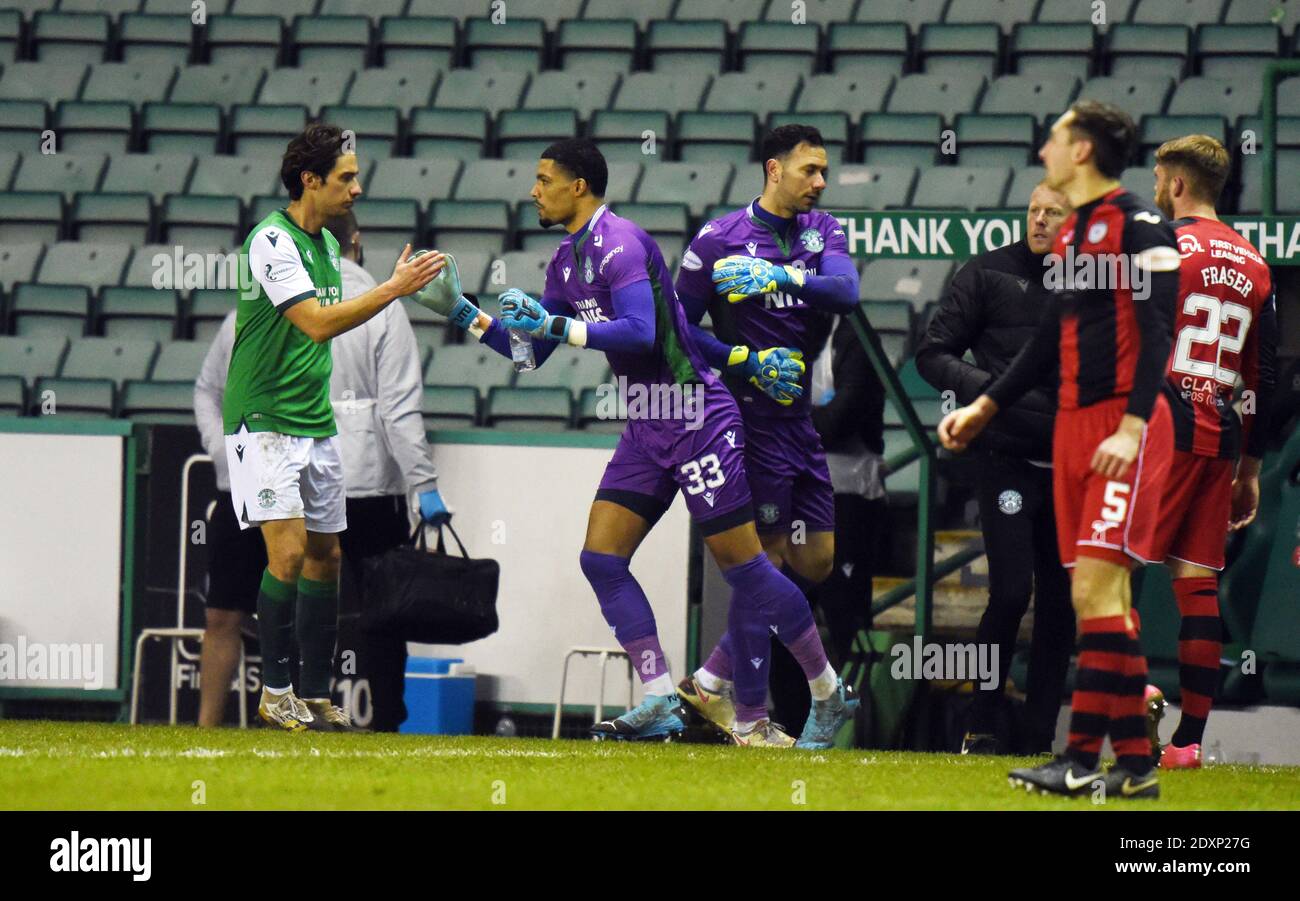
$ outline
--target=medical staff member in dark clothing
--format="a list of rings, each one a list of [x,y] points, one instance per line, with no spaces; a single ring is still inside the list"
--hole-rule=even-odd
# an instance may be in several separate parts
[[[996,720],[1021,621],[1033,596],[1035,604],[1027,703],[1027,753],[1046,752],[1051,748],[1075,634],[1069,575],[1060,562],[1055,532],[1051,460],[1057,374],[1048,371],[1035,389],[1003,413],[972,446],[979,451],[977,499],[988,565],[989,603],[977,629],[977,642],[998,647],[999,676],[995,690],[977,690],[961,753],[1011,753],[996,738]],[[945,411],[970,403],[1007,368],[1035,331],[1042,309],[1044,290],[1044,256],[1071,209],[1065,196],[1040,183],[1031,194],[1025,239],[972,258],[957,272],[928,326],[915,358],[920,375],[943,394]],[[974,364],[962,358],[970,350]]]

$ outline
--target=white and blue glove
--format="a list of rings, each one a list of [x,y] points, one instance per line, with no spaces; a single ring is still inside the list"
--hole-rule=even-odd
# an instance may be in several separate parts
[[[418,497],[421,518],[424,523],[436,527],[444,525],[450,521],[451,515],[436,488],[421,493]]]
[[[801,351],[780,347],[755,352],[744,346],[734,346],[731,351],[727,366],[728,370],[745,378],[782,406],[789,406],[804,393],[800,381],[806,370]]]
[[[791,287],[802,288],[806,279],[804,269],[790,265],[780,265],[749,256],[734,255],[721,258],[714,263],[712,277],[716,292],[732,303],[740,302],[751,296],[785,290]]]
[[[567,342],[573,321],[570,317],[552,315],[535,299],[518,289],[511,288],[499,296],[501,324],[506,327],[523,331],[534,337],[563,343]]]
[[[479,308],[472,302],[463,296],[457,266],[451,254],[445,254],[445,266],[436,277],[412,297],[416,302],[437,313],[446,317],[454,324],[463,329],[468,329],[476,320],[480,312]],[[429,252],[428,250],[417,250],[411,255],[412,259]]]

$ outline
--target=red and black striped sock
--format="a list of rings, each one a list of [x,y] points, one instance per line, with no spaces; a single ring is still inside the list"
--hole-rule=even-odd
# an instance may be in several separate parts
[[[1128,665],[1129,639],[1124,616],[1084,618],[1080,624],[1081,632],[1075,690],[1072,697],[1071,715],[1067,752],[1072,758],[1090,769],[1096,769],[1114,705],[1126,682],[1126,669]]]
[[[1217,596],[1217,577],[1173,579],[1173,586],[1181,617],[1178,654],[1181,695],[1181,717],[1171,742],[1180,747],[1201,743],[1217,686],[1219,665],[1222,648],[1222,629]]]
[[[1147,731],[1145,695],[1148,672],[1147,662],[1141,650],[1138,628],[1139,621],[1133,616],[1134,628],[1125,633],[1126,648],[1123,677],[1118,686],[1108,728],[1109,735],[1118,765],[1140,775],[1147,773],[1154,765],[1150,740]]]

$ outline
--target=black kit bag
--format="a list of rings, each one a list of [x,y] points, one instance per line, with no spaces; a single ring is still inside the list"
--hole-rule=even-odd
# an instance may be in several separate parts
[[[361,616],[361,626],[367,630],[396,635],[407,641],[438,644],[463,644],[483,638],[497,631],[499,623],[495,605],[499,579],[499,564],[493,559],[470,559],[454,528],[446,524],[460,551],[460,556],[447,553],[441,526],[437,550],[431,553],[426,548],[423,524],[417,526],[408,544],[389,550],[381,556],[365,560],[363,575],[366,595],[370,600]]]

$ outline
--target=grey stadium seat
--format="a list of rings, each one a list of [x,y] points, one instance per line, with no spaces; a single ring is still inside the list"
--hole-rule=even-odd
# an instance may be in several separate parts
[[[1272,21],[1271,16],[1281,14],[1276,24],[1284,34],[1291,35],[1300,21],[1300,5],[1288,2],[1280,3],[1276,0],[1228,0],[1228,5],[1224,19],[1225,24],[1254,24]]]
[[[480,160],[467,162],[456,189],[456,200],[499,200],[512,203],[527,199],[535,181],[536,166],[535,161]]]
[[[506,202],[498,200],[469,201],[464,200],[444,200],[430,203],[428,221],[429,238],[433,245],[456,254],[463,286],[470,291],[478,290],[479,284],[468,280],[462,258],[462,250],[495,254],[504,251],[509,231],[509,214]]]
[[[1015,24],[1030,21],[1039,0],[953,0],[944,15],[944,22],[957,24],[970,23],[997,23],[1004,33],[1009,33]]]
[[[69,343],[67,337],[28,337],[0,336],[0,376],[18,376],[26,380],[29,386],[39,378],[57,376]]]
[[[457,27],[454,19],[443,17],[430,17],[413,11],[406,16],[396,15],[384,17],[379,23],[377,43],[384,65],[390,69],[436,73],[450,68],[456,51]]]
[[[883,259],[869,261],[863,268],[860,283],[860,293],[863,300],[908,300],[917,312],[928,302],[940,299],[942,291],[953,268],[953,261],[943,260],[939,261]]]
[[[1163,113],[1173,87],[1174,81],[1170,78],[1150,79],[1106,76],[1089,79],[1080,89],[1077,99],[1089,99],[1107,102],[1124,109],[1137,122],[1144,116]]]
[[[652,21],[666,19],[670,17],[675,0],[588,0],[588,4],[584,12],[584,19],[631,19],[636,21],[640,27],[645,28]]]
[[[1025,75],[1008,75],[992,80],[981,101],[979,112],[984,113],[1032,113],[1040,121],[1052,121],[1067,110],[1078,89],[1078,81],[1071,77],[1059,78],[1042,78]]]
[[[103,285],[119,285],[132,249],[127,245],[66,241],[61,241],[48,246],[38,273],[37,282],[49,285],[84,285],[96,290]]]
[[[470,65],[481,70],[535,72],[542,68],[545,43],[545,25],[540,19],[518,18],[512,15],[503,21],[483,18],[470,19],[463,23],[462,32]]]
[[[1226,4],[1225,0],[1137,0],[1137,4],[1132,14],[1132,21],[1136,23],[1175,24],[1189,24],[1194,25],[1218,22]]]
[[[128,101],[137,106],[145,102],[160,102],[165,100],[176,77],[176,67],[167,65],[136,63],[121,63],[111,62],[92,65],[80,99],[84,101]]]
[[[280,68],[269,71],[261,86],[256,102],[262,106],[289,106],[310,101],[309,114],[317,115],[323,106],[341,105],[353,78],[352,69],[327,68],[323,69],[293,68]]]
[[[937,162],[943,128],[942,118],[938,114],[869,113],[863,117],[859,134],[865,163],[881,165],[931,166]]]
[[[0,289],[10,290],[15,283],[33,281],[45,246],[41,243],[2,243],[0,247]]]
[[[973,111],[984,88],[984,78],[970,78],[957,80],[934,75],[916,74],[903,76],[897,81],[888,101],[886,111],[901,113],[938,113],[951,122],[957,113]]]
[[[162,343],[149,378],[159,381],[177,381],[184,380],[192,383],[197,379],[210,346],[207,342],[181,340]]]
[[[170,341],[175,337],[177,330],[178,301],[179,293],[175,290],[158,290],[151,288],[106,287],[102,293],[99,309],[99,317],[105,337],[116,339]]]
[[[996,209],[1002,207],[1010,177],[1011,170],[1006,167],[994,167],[947,166],[933,168],[922,172],[909,206],[922,209]]]
[[[673,71],[669,72],[635,72],[623,77],[612,107],[617,110],[664,110],[671,114],[699,109],[711,79],[707,73]]]
[[[54,129],[58,136],[58,149],[62,152],[81,154],[96,153],[123,154],[128,151],[132,135],[132,105],[125,102],[94,102],[62,101],[56,109],[53,118]]]
[[[429,385],[467,385],[477,388],[484,396],[492,387],[509,385],[514,374],[510,363],[491,349],[476,342],[471,344],[445,346],[436,349],[425,375],[425,382]]]
[[[822,205],[826,208],[883,210],[889,208],[903,208],[909,204],[917,176],[917,170],[910,166],[892,166],[865,165],[832,167],[828,185],[823,195]]]
[[[556,42],[562,68],[567,71],[604,74],[630,72],[635,62],[637,39],[637,27],[635,22],[629,19],[604,20],[594,19],[569,19],[559,24]]]
[[[924,23],[941,21],[944,9],[949,0],[873,0],[859,5],[855,17],[855,21],[864,22],[906,22],[913,31],[918,31]]]
[[[265,160],[248,159],[226,156],[200,156],[197,163],[188,190],[191,194],[214,195],[238,198],[248,204],[255,195],[275,194],[281,186],[278,167],[267,165]]]
[[[1009,54],[1012,66],[1018,74],[1040,77],[1071,77],[1084,81],[1093,74],[1095,47],[1095,34],[1091,24],[1070,23],[1040,24],[1027,22],[1016,26],[1010,45]]]
[[[706,112],[754,112],[762,118],[773,112],[784,112],[790,109],[800,85],[800,76],[792,73],[779,73],[771,74],[734,72],[720,75],[714,78],[702,108]]]
[[[561,346],[556,348],[543,366],[520,377],[520,384],[532,388],[565,388],[576,397],[583,389],[605,383],[610,373],[610,367],[602,354],[595,354],[583,349]]]
[[[652,70],[678,72],[688,71],[710,74],[721,72],[725,58],[727,42],[727,28],[721,21],[655,21],[648,27],[647,46]]]
[[[959,114],[955,128],[958,152],[958,164],[965,166],[1008,166],[1019,168],[1024,166],[1037,149],[1036,138],[1036,121],[1032,115],[1009,114],[980,114]]]
[[[744,71],[770,75],[780,72],[806,76],[813,72],[818,57],[819,35],[817,29],[791,23],[787,22],[747,22],[742,25],[739,37],[739,51],[741,67]]]
[[[158,343],[152,340],[135,340],[89,337],[72,341],[61,371],[61,378],[108,378],[120,383],[126,379],[146,379],[157,353]]]
[[[543,150],[555,141],[571,137],[579,132],[577,113],[572,109],[556,109],[548,110],[526,109],[522,110],[508,110],[501,113],[497,123],[497,136],[501,157],[510,160],[521,160],[535,163]]]
[[[603,74],[593,74],[582,72],[548,71],[535,75],[528,86],[523,106],[527,110],[560,109],[572,109],[584,120],[589,119],[594,111],[608,108],[618,82],[618,78]]]
[[[450,197],[462,164],[456,159],[404,158],[391,158],[378,160],[368,184],[363,185],[369,197],[413,199],[423,206],[434,200],[440,200]]]
[[[550,252],[528,251],[511,251],[501,255],[499,259],[501,266],[499,270],[494,266],[488,277],[490,283],[498,270],[505,284],[489,284],[486,290],[491,291],[495,289],[518,288],[535,297],[540,296],[545,287],[545,273],[552,256]]]
[[[107,244],[121,244],[130,245],[143,243],[150,238],[152,211],[150,196],[145,193],[113,193],[100,191],[95,193],[78,193],[71,206],[69,216],[72,234],[80,241]]]
[[[1168,77],[1178,79],[1186,74],[1190,56],[1191,30],[1182,24],[1116,24],[1108,32],[1104,51],[1108,74],[1134,78]]]
[[[266,72],[265,67],[260,65],[223,65],[214,63],[206,65],[193,65],[182,67],[178,75],[169,100],[171,104],[186,103],[216,103],[228,109],[233,105],[252,103]]]
[[[114,385],[111,380],[94,378],[84,379],[44,378],[37,382],[31,394],[29,408],[30,415],[40,415],[45,407],[47,397],[53,404],[53,411],[62,417],[108,419],[114,416]]]
[[[195,165],[195,158],[188,154],[124,154],[111,157],[100,188],[103,192],[149,192],[157,202],[166,194],[184,192]]]
[[[193,383],[184,381],[165,382],[129,380],[122,386],[120,415],[134,422],[158,424],[190,424],[194,423]]]
[[[405,116],[414,108],[426,107],[430,105],[438,78],[438,73],[424,71],[375,69],[357,71],[346,98],[348,106],[390,106],[398,108]]]
[[[857,4],[856,0],[803,0],[807,24],[816,24],[824,27],[831,24],[850,22],[854,8]],[[792,7],[790,3],[772,2],[767,9],[766,19],[770,21],[790,22]]]
[[[672,134],[669,114],[663,111],[615,110],[596,110],[588,134],[597,144],[608,161],[656,162],[666,156],[671,146]],[[645,154],[647,132],[653,137],[655,154]]]
[[[486,407],[485,419],[489,426],[530,431],[559,431],[568,428],[572,419],[572,396],[564,388],[523,387],[509,388],[499,387],[490,390]]]
[[[1081,3],[1076,0],[1044,0],[1036,13],[1035,21],[1043,23],[1086,23],[1091,25],[1094,14],[1094,8],[1091,3]],[[1103,8],[1105,16],[1104,22],[1096,27],[1103,32],[1116,23],[1127,22],[1135,0],[1107,0]]]
[[[726,192],[732,177],[732,167],[725,163],[662,163],[649,167],[643,176],[635,198],[640,202],[677,202],[686,203],[694,216],[700,216],[708,206],[719,203]]]
[[[461,160],[475,160],[485,156],[490,130],[490,123],[487,111],[480,109],[416,109],[412,115],[409,128],[412,146],[412,155],[418,158],[429,156],[452,157]]]
[[[1033,190],[1045,177],[1045,169],[1039,165],[1032,167],[1024,167],[1014,170],[1012,181],[1008,189],[1005,202],[1007,207],[1013,209],[1023,207],[1027,208]]]
[[[36,153],[29,153],[24,155],[13,184],[13,191],[61,191],[68,201],[78,191],[93,191],[98,189],[101,177],[106,167],[106,155],[102,153],[76,155],[59,153],[48,155]]]
[[[192,2],[172,10],[167,14],[156,14],[148,8],[149,4],[147,0],[145,13],[125,13],[120,20],[120,42],[123,60],[129,64],[179,66],[186,66],[191,59],[193,40],[193,26],[189,20],[192,10]],[[209,10],[215,12],[213,5],[209,3]]]
[[[957,79],[978,76],[991,79],[997,72],[1000,49],[1000,37],[998,27],[992,23],[974,24],[931,24],[924,25],[918,39],[918,51],[925,73]]]
[[[1203,77],[1185,78],[1175,90],[1167,109],[1168,115],[1198,115],[1210,112],[1225,116],[1232,122],[1243,116],[1253,116],[1260,112],[1263,87],[1262,82],[1242,79],[1219,79]]]
[[[895,83],[892,77],[881,79],[864,76],[821,73],[804,80],[802,88],[794,107],[797,112],[839,112],[848,111],[854,119],[859,112],[875,113],[883,110],[887,98]]]
[[[11,317],[14,334],[25,337],[29,336],[79,338],[87,331],[90,296],[87,287],[74,285],[44,285],[27,283],[16,286],[11,301]]]
[[[472,427],[477,423],[478,392],[471,386],[426,386],[423,390],[422,401],[423,417],[426,430],[434,430],[440,427]]]
[[[0,206],[0,242],[53,242],[61,238],[63,233],[63,197],[56,192],[12,192],[4,196],[4,202]]]
[[[641,162],[631,161],[620,161],[608,163],[608,183],[605,198],[609,203],[615,203],[631,201],[636,195],[643,173],[643,168]]]
[[[216,154],[221,150],[222,132],[222,109],[214,104],[166,104],[146,103],[142,111],[141,131],[146,151],[151,153]]]
[[[890,80],[903,74],[909,55],[909,38],[907,26],[900,22],[879,23],[834,23],[829,28],[827,45],[831,69],[836,76],[863,78],[875,81]]]
[[[519,106],[528,77],[527,73],[506,71],[480,71],[469,69],[453,69],[445,74],[438,87],[435,102],[436,107],[443,108],[488,110],[494,116],[504,109],[513,109]]]
[[[29,62],[24,61],[7,64],[0,80],[0,99],[41,99],[52,106],[60,100],[75,99],[79,96],[86,74],[87,66],[40,62]]]

